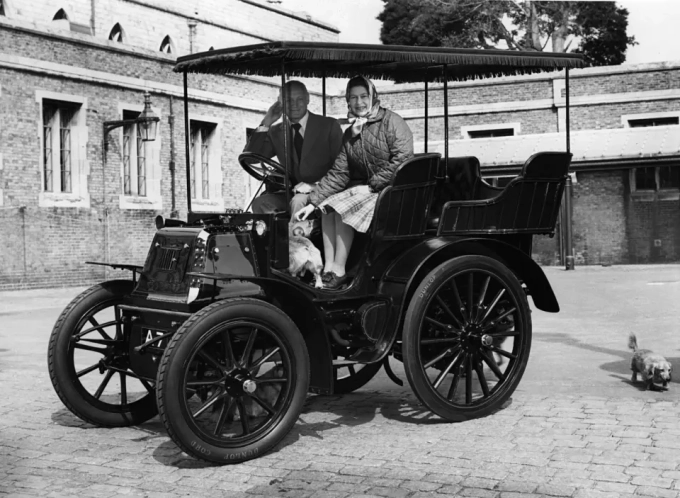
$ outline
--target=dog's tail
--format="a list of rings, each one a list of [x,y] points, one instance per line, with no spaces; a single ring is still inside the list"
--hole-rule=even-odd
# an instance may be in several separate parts
[[[638,346],[636,336],[633,332],[630,332],[628,342],[628,348],[633,350],[635,352],[638,348]]]

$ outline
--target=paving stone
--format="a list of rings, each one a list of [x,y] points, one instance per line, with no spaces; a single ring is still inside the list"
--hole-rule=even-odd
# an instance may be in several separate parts
[[[595,489],[600,491],[611,492],[623,493],[630,494],[634,494],[638,488],[636,485],[627,483],[607,482],[600,481],[595,483]]]
[[[532,493],[537,490],[537,484],[531,482],[523,481],[519,481],[505,480],[498,483],[495,489],[502,492]]]
[[[574,486],[559,484],[549,483],[538,486],[536,492],[542,495],[551,496],[572,496],[576,489]]]
[[[658,487],[646,486],[642,485],[638,487],[636,492],[638,495],[647,496],[658,498],[677,498],[680,496],[680,492],[675,490],[667,489],[663,489]]]
[[[484,498],[494,498],[498,497],[500,493],[496,491],[488,490],[490,489],[474,488],[464,488],[459,491],[457,496],[464,496]]]
[[[672,486],[673,480],[668,478],[657,477],[641,476],[637,476],[632,479],[631,483],[637,485],[648,487],[666,488],[667,489]]]

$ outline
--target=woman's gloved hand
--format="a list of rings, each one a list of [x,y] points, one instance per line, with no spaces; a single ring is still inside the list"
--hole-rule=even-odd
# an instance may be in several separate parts
[[[307,218],[316,208],[313,204],[309,204],[294,214],[295,221],[299,221],[306,220]]]

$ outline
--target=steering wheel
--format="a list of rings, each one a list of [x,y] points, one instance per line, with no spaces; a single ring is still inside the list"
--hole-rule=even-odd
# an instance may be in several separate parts
[[[285,187],[285,179],[287,174],[285,169],[279,162],[256,153],[250,152],[244,152],[239,155],[238,160],[242,168],[257,180],[269,183],[281,188]]]

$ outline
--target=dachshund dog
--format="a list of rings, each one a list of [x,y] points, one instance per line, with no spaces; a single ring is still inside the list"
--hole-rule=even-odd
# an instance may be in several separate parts
[[[288,272],[293,276],[298,277],[306,271],[310,271],[315,276],[315,288],[322,288],[323,286],[321,275],[323,268],[323,263],[320,251],[308,238],[314,228],[316,220],[303,220],[289,223],[289,265]]]
[[[646,385],[646,390],[667,389],[668,384],[671,380],[671,375],[672,365],[664,357],[649,350],[642,349],[638,349],[637,339],[635,335],[632,331],[629,336],[628,347],[633,350],[634,354],[631,360],[631,369],[633,373],[631,379],[632,383],[637,381],[637,374],[640,373],[643,381]]]

